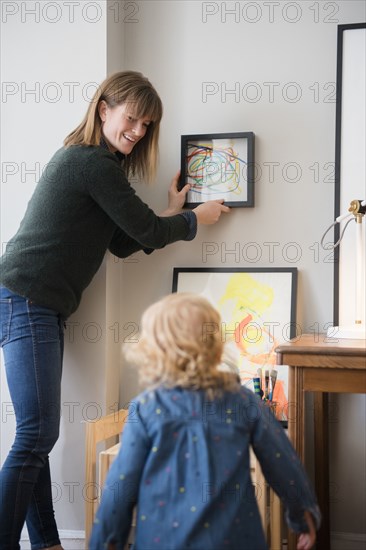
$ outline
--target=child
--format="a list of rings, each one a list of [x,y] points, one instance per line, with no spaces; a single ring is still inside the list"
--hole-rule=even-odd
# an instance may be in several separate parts
[[[142,318],[142,328],[140,341],[126,348],[126,356],[140,367],[141,381],[149,388],[131,401],[128,420],[124,430],[120,451],[109,472],[90,540],[90,550],[113,549],[122,550],[129,534],[133,508],[137,505],[136,550],[158,549],[165,550],[263,550],[267,548],[250,475],[249,450],[252,446],[268,482],[282,498],[288,526],[300,535],[297,549],[309,550],[315,542],[315,529],[320,523],[320,514],[314,494],[300,461],[282,428],[269,409],[248,389],[240,386],[237,375],[218,368],[222,360],[224,348],[219,314],[204,297],[188,293],[170,294],[148,308]]]

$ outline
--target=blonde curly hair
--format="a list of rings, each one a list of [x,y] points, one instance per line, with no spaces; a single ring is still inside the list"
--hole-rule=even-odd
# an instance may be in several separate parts
[[[236,373],[223,371],[219,367],[222,361],[224,349],[224,341],[221,329],[221,318],[219,312],[202,296],[185,292],[170,294],[153,304],[143,313],[140,337],[138,343],[125,344],[124,353],[127,360],[139,366],[139,377],[142,384],[149,387],[160,385],[167,387],[179,387],[195,390],[205,390],[207,397],[211,399],[225,391],[238,391],[240,387],[240,382]]]

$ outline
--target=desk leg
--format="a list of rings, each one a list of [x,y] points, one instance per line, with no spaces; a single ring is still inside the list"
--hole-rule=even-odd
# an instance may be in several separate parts
[[[300,366],[296,368],[289,368],[289,397],[288,420],[288,431],[291,442],[303,463],[305,459],[305,403],[303,385],[303,370]]]
[[[317,536],[317,547],[321,550],[330,550],[330,532],[329,509],[329,459],[328,436],[328,393],[314,392],[314,441],[315,447],[314,451],[315,457],[315,488],[322,516],[322,524]]]
[[[305,404],[303,386],[303,369],[300,367],[289,367],[289,395],[288,418],[288,432],[290,440],[292,443],[302,462],[304,462],[305,454],[305,439],[304,435],[305,423],[305,413],[304,408]],[[288,550],[295,550],[297,543],[297,535],[289,530],[288,535]]]

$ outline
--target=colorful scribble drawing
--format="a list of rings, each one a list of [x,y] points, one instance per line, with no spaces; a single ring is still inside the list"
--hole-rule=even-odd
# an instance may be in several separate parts
[[[274,299],[274,291],[271,286],[260,282],[247,273],[233,274],[228,282],[224,293],[219,300],[218,305],[225,323],[225,332],[227,339],[231,339],[237,347],[240,354],[239,365],[239,373],[243,384],[250,386],[253,378],[257,375],[257,369],[270,370],[275,367],[275,349],[279,342],[273,332],[273,318],[270,322],[271,309]],[[287,409],[288,403],[283,380],[277,380],[272,401],[277,402],[277,416],[281,419],[287,416]]]
[[[186,162],[187,172],[187,182],[191,184],[191,188],[190,192],[200,195],[208,195],[224,193],[231,193],[238,196],[242,193],[241,182],[241,175],[247,163],[244,159],[240,157],[232,140],[217,140],[223,142],[220,144],[213,141],[209,142],[196,142],[188,143],[187,148]]]

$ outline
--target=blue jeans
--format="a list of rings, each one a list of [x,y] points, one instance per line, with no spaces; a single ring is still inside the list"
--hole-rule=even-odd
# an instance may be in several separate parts
[[[18,550],[21,531],[26,521],[32,550],[44,549],[60,543],[58,532],[54,516],[51,488],[51,481],[48,455],[59,437],[60,413],[60,397],[63,351],[63,334],[64,324],[58,313],[50,309],[38,306],[30,301],[0,286],[0,343],[3,349],[7,380],[16,418],[16,432],[14,442],[0,472],[0,550]]]

